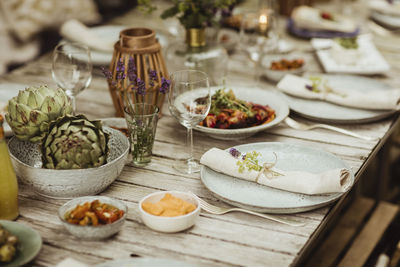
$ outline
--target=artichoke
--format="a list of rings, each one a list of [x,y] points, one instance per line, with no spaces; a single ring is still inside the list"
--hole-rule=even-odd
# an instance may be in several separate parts
[[[72,116],[66,114],[50,124],[48,133],[44,138],[41,146],[43,167],[53,169],[76,169],[98,167],[106,163],[108,151],[108,135],[102,131],[102,125],[100,121],[90,121],[83,115]]]
[[[6,119],[12,130],[17,138],[26,141],[30,141],[34,143],[40,142],[46,134],[50,122],[61,116],[72,113],[72,105],[68,97],[63,90],[59,88],[55,90],[51,89],[46,86],[42,86],[38,87],[29,87],[22,91],[15,97],[9,100],[8,105],[8,112],[6,115]]]

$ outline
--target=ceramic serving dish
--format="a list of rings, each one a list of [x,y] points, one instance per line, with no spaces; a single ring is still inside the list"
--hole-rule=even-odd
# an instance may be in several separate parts
[[[200,213],[200,205],[198,201],[192,194],[184,192],[174,191],[163,191],[159,192],[156,192],[146,196],[139,203],[139,209],[141,218],[145,225],[154,230],[161,232],[165,232],[169,233],[182,231],[187,229],[195,224]],[[148,202],[156,203],[162,199],[167,192],[174,196],[184,200],[195,205],[196,209],[192,212],[185,215],[173,217],[168,217],[156,216],[149,213],[143,210],[142,205],[143,203]]]
[[[278,82],[287,74],[300,75],[304,73],[306,69],[306,63],[304,60],[304,63],[302,67],[296,69],[290,70],[273,70],[270,68],[273,61],[279,61],[284,59],[288,60],[301,59],[305,59],[303,57],[296,55],[286,55],[272,56],[268,55],[268,56],[263,57],[261,62],[262,70],[263,75],[269,80],[273,82]]]
[[[11,138],[8,144],[11,159],[18,178],[23,182],[32,186],[33,190],[42,195],[54,198],[70,198],[89,195],[95,195],[106,189],[120,174],[126,162],[130,145],[128,140],[124,134],[117,130],[107,127],[103,127],[103,130],[110,135],[108,144],[109,148],[109,153],[107,159],[107,163],[99,167],[94,168],[67,170],[44,169],[42,166],[41,152],[38,144],[21,141],[14,137]]]
[[[234,140],[247,138],[261,131],[263,131],[277,125],[287,117],[289,113],[289,108],[283,94],[277,91],[250,87],[244,87],[238,86],[230,88],[238,99],[255,103],[255,104],[268,105],[275,110],[276,115],[275,119],[267,123],[252,127],[233,129],[228,129],[210,128],[198,125],[194,129],[205,133],[211,137],[216,139],[227,140]],[[212,87],[212,94],[221,87]]]
[[[73,199],[69,201],[59,208],[58,213],[59,218],[66,229],[73,235],[79,238],[87,240],[99,240],[107,238],[115,234],[120,230],[126,219],[128,209],[126,204],[122,201],[104,196],[87,196]],[[102,203],[108,204],[113,206],[125,212],[121,218],[110,224],[93,226],[85,226],[69,223],[65,219],[66,213],[72,210],[77,206],[85,203],[95,201],[93,200],[98,200]]]

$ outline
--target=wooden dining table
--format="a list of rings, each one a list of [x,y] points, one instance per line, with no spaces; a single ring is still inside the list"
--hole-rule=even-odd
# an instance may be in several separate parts
[[[89,265],[93,265],[114,259],[137,257],[168,258],[204,266],[292,266],[302,262],[320,235],[335,216],[349,193],[345,194],[334,203],[324,207],[301,213],[278,215],[283,217],[305,222],[304,226],[290,226],[259,217],[238,212],[234,212],[223,215],[215,215],[202,211],[196,224],[187,230],[176,233],[163,233],[152,230],[145,226],[139,216],[138,203],[142,198],[153,192],[167,190],[190,191],[207,201],[219,206],[230,206],[218,199],[202,184],[199,173],[191,174],[182,174],[172,167],[176,158],[180,158],[186,149],[186,129],[177,122],[169,113],[165,103],[162,116],[158,123],[151,164],[139,169],[128,162],[120,175],[101,195],[112,197],[124,201],[128,207],[127,219],[121,231],[110,238],[100,241],[87,241],[71,236],[63,226],[57,214],[59,208],[67,200],[49,198],[36,194],[29,185],[19,184],[19,207],[20,215],[16,221],[31,227],[39,232],[43,240],[41,251],[31,264],[35,266],[54,266],[66,258],[73,258]],[[363,135],[377,137],[377,141],[368,141],[323,129],[316,129],[308,131],[295,130],[282,123],[246,139],[225,141],[215,139],[194,130],[194,146],[195,158],[199,159],[202,154],[212,147],[224,149],[237,145],[258,142],[277,142],[302,145],[327,151],[340,158],[350,166],[355,175],[356,183],[363,177],[363,173],[399,124],[399,117],[397,113],[389,117],[372,123],[336,125]],[[106,80],[98,71],[94,71],[93,79],[89,87],[77,96],[77,111],[92,119],[115,117],[115,111]],[[47,84],[51,87],[57,86],[51,76],[51,52],[34,61],[0,77],[0,83],[15,83],[32,85]],[[324,73],[308,40],[297,39],[287,34],[282,23],[279,38],[290,41],[307,62],[307,71],[314,73]],[[228,79],[231,84],[254,85],[254,71],[248,68],[241,68],[241,63],[234,55],[230,55]],[[147,16],[133,11],[109,22],[129,27],[144,26],[160,30],[166,30],[158,19],[148,20]],[[399,66],[388,51],[380,51],[391,65],[391,70],[383,75],[376,75],[371,78],[396,86],[400,85]],[[266,90],[273,89],[275,85],[261,78],[257,86]],[[298,121],[310,123],[307,119],[295,117]]]

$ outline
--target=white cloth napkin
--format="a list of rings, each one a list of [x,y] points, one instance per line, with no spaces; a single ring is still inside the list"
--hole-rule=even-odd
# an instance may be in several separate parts
[[[101,38],[92,31],[82,23],[76,20],[68,20],[61,26],[60,30],[60,34],[67,39],[72,41],[81,43],[88,46],[90,48],[96,50],[108,52],[113,52],[115,42],[119,40],[109,40]]]
[[[354,32],[357,28],[356,24],[350,19],[344,17],[334,13],[334,20],[329,20],[321,18],[321,10],[307,6],[301,6],[294,9],[291,16],[294,22],[297,27],[312,30],[321,30],[343,32]]]
[[[271,177],[268,171],[261,173],[259,177],[259,172],[253,170],[249,171],[246,168],[241,174],[238,170],[237,162],[239,159],[233,157],[229,152],[217,148],[213,148],[204,153],[200,160],[201,163],[214,170],[234,177],[279,189],[294,192],[312,195],[347,191],[351,186],[353,182],[349,170],[345,169],[336,169],[330,170],[320,173],[312,173],[301,171],[285,171],[272,168],[272,170],[283,175]]]
[[[371,0],[369,3],[369,7],[370,9],[387,15],[396,16],[400,16],[400,2],[395,2],[392,4],[385,0]]]
[[[366,92],[351,90],[347,90],[347,88],[329,88],[333,91],[324,91],[324,88],[320,88],[322,92],[315,92],[308,89],[305,87],[313,84],[309,79],[289,74],[286,74],[277,85],[277,88],[287,94],[304,98],[322,100],[336,104],[355,108],[379,110],[400,110],[400,89],[382,90],[378,90],[371,92]]]

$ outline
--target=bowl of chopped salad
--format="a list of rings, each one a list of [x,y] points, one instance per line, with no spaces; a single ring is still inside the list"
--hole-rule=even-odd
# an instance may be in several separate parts
[[[238,87],[230,88],[212,87],[212,99],[210,111],[206,117],[195,129],[217,139],[226,140],[232,140],[243,139],[277,125],[287,117],[289,113],[289,108],[285,99],[279,91],[248,87]]]

